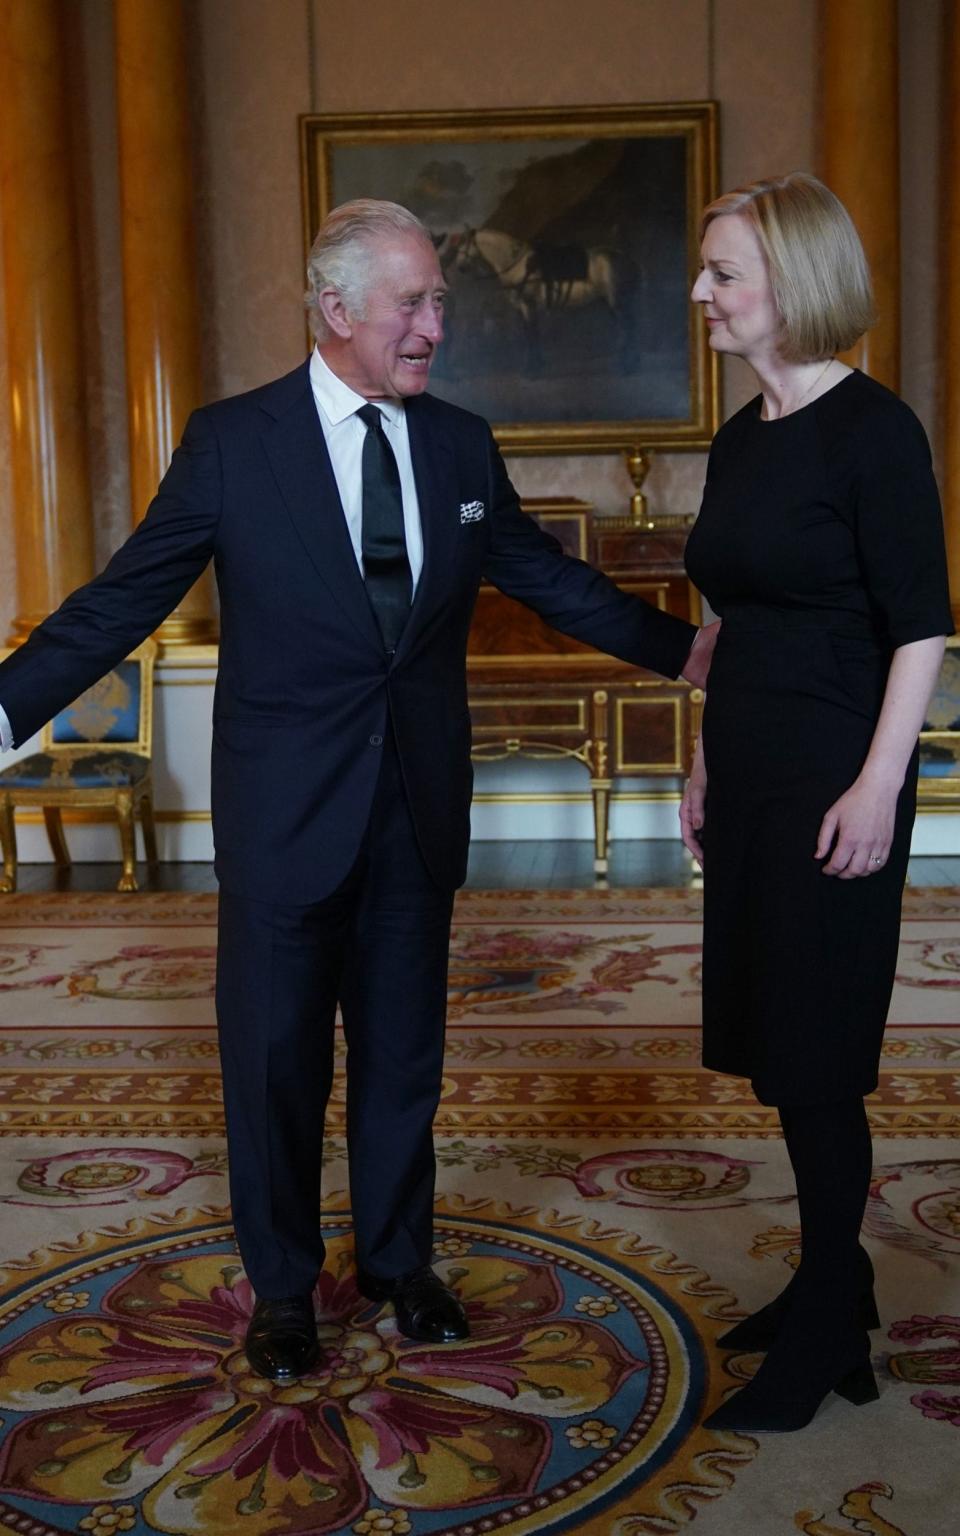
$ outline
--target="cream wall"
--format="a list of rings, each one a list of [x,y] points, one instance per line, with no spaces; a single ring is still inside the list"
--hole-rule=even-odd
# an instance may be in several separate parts
[[[769,170],[816,165],[817,0],[592,0],[484,0],[369,0],[362,6],[329,5],[317,0],[194,0],[189,4],[205,396],[247,389],[295,365],[303,354],[300,192],[296,118],[302,111],[364,111],[718,98],[721,108],[722,183],[727,186]],[[88,363],[88,408],[98,561],[122,539],[131,523],[127,469],[111,0],[73,0],[65,9],[71,34],[72,136],[69,146],[78,194],[83,311],[79,317]],[[937,378],[935,296],[940,0],[901,0],[904,258],[903,392],[936,437]],[[511,466],[521,492],[577,494],[609,512],[623,510],[632,486],[618,457],[567,457],[516,459]],[[654,507],[695,512],[704,468],[701,454],[658,454],[646,486]],[[6,380],[0,347],[0,548],[12,552]],[[0,636],[8,631],[15,612],[15,574],[10,557],[0,562]],[[727,413],[754,392],[745,369],[734,361],[724,377]]]
[[[814,74],[814,7],[806,0],[602,0],[585,10],[581,0],[489,0],[485,3],[375,0],[362,7],[339,7],[335,22],[326,23],[331,7],[286,0],[265,7],[263,0],[203,0],[203,32],[208,111],[204,142],[217,173],[208,185],[210,261],[221,269],[214,302],[222,323],[212,341],[220,366],[218,384],[225,390],[244,388],[293,364],[303,347],[294,298],[299,292],[299,191],[293,123],[275,124],[276,100],[285,99],[294,111],[383,111],[706,99],[718,93],[723,106],[721,136],[725,180],[757,173],[756,144],[766,141],[780,164],[811,164]],[[621,459],[612,456],[513,459],[510,468],[521,494],[576,494],[608,512],[624,511],[632,486]],[[697,509],[703,474],[702,454],[658,454],[646,486],[653,504],[688,513]],[[272,16],[271,54],[288,62],[284,92],[250,94],[249,64],[267,8]],[[248,225],[242,183],[247,163],[271,208],[270,218]],[[219,49],[225,16],[249,46],[230,47],[225,69]],[[729,386],[728,398],[738,403],[750,393],[745,381]],[[271,313],[271,335],[262,339],[264,309]]]

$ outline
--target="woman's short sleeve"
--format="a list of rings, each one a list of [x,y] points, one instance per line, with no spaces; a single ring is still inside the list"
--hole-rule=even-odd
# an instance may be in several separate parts
[[[910,408],[893,398],[858,424],[858,441],[852,490],[857,548],[867,593],[893,647],[934,636],[953,633],[941,507],[926,434]]]

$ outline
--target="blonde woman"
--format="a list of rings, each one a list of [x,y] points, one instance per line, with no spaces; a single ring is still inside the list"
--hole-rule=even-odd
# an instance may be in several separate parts
[[[797,1185],[802,1237],[802,1262],[787,1291],[724,1336],[728,1346],[768,1352],[754,1378],[712,1415],[711,1426],[750,1432],[800,1429],[832,1390],[858,1405],[876,1398],[868,1328],[877,1325],[872,1266],[859,1237],[871,1169],[871,1141],[863,1098],[877,1085],[879,1052],[894,976],[901,904],[915,805],[918,735],[951,625],[940,509],[924,430],[894,394],[838,359],[874,318],[869,273],[857,232],[841,202],[815,177],[797,172],[728,193],[708,206],[702,218],[702,268],[693,290],[716,352],[741,357],[756,373],[761,393],[721,428],[711,449],[702,509],[686,550],[688,572],[723,619],[710,681],[702,739],[680,810],[683,841],[704,866],[704,1065],[750,1078],[760,1102],[777,1106]]]

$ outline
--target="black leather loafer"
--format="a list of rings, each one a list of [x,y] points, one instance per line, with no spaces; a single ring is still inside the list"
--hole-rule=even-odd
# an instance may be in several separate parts
[[[361,1294],[372,1301],[393,1301],[398,1328],[406,1337],[425,1342],[442,1343],[465,1339],[469,1334],[469,1324],[462,1304],[453,1292],[428,1265],[392,1280],[383,1280],[359,1271],[357,1277],[357,1284]]]
[[[264,1298],[257,1301],[246,1335],[245,1352],[252,1370],[263,1377],[280,1383],[294,1381],[316,1365],[320,1354],[312,1295],[295,1295],[277,1299]]]

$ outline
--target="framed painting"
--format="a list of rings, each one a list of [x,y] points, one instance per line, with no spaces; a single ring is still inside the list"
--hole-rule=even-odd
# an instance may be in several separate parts
[[[430,230],[450,290],[445,339],[431,371],[431,391],[486,416],[503,447],[513,453],[612,451],[640,447],[704,449],[719,424],[718,370],[700,317],[688,297],[698,265],[698,220],[701,207],[717,193],[717,107],[706,102],[612,107],[301,117],[301,151],[306,248],[330,208],[358,196],[388,198],[413,210]]]
[[[921,808],[928,810],[940,808],[955,811],[960,809],[960,635],[948,637],[938,682],[929,706],[920,738],[920,768],[918,799]]]

